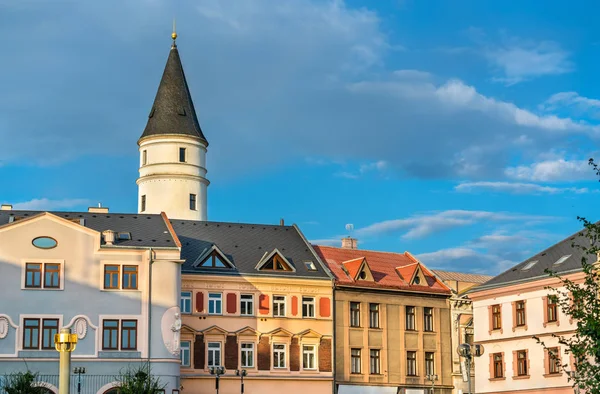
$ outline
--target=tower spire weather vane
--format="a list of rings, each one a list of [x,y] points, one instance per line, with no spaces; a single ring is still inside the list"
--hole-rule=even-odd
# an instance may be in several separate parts
[[[176,47],[176,40],[178,36],[176,32],[176,21],[174,17],[173,22],[173,30],[171,36],[173,40],[173,42],[172,46],[175,47]]]

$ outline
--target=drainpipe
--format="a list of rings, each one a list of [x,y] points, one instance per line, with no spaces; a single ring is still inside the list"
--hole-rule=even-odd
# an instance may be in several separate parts
[[[336,370],[336,360],[337,346],[336,323],[336,292],[335,279],[332,279],[332,313],[333,336],[332,343],[332,366],[333,378],[332,393],[336,394],[336,389],[337,385],[336,380],[337,375]]]
[[[154,254],[153,248],[149,248],[149,274],[148,297],[148,339],[147,343],[148,361],[148,369],[150,369],[151,351],[151,345],[152,323],[152,276],[153,268],[152,270],[153,256],[153,252]]]

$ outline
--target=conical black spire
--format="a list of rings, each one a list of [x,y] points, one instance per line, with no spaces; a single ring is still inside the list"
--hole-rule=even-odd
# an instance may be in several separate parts
[[[140,139],[151,136],[158,135],[184,135],[198,137],[208,145],[208,143],[200,127],[186,80],[174,36],[174,40],[158,90],[152,107],[146,127]]]

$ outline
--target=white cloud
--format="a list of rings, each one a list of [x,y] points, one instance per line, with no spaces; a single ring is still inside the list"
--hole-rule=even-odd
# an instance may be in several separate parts
[[[589,180],[594,178],[595,175],[587,160],[578,160],[570,161],[562,159],[553,159],[533,163],[529,165],[523,165],[505,168],[506,177],[518,180],[540,182],[571,181]]]
[[[580,188],[570,187],[566,188],[546,186],[530,183],[495,182],[479,181],[481,182],[464,182],[455,186],[455,190],[461,192],[471,192],[484,191],[503,192],[515,194],[546,194],[571,193],[581,194],[590,192],[588,188]]]
[[[13,204],[13,209],[18,210],[38,210],[43,211],[59,210],[78,207],[85,206],[90,204],[90,200],[84,199],[69,199],[55,200],[44,198],[39,199],[33,199],[29,201],[17,203]]]
[[[393,76],[394,76],[400,79],[413,80],[429,80],[433,76],[428,72],[412,69],[404,69],[402,70],[397,70],[393,72]]]
[[[567,92],[561,92],[554,94],[548,99],[540,105],[541,110],[552,111],[566,109],[572,110],[578,115],[589,115],[593,117],[598,117],[600,114],[600,100],[586,97],[580,95],[576,92],[571,91]]]

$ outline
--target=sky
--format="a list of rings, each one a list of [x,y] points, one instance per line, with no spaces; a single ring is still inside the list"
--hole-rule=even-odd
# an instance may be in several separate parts
[[[201,126],[208,141],[208,220],[276,224],[283,217],[286,223],[296,223],[312,243],[340,246],[340,238],[352,234],[364,249],[401,252],[408,251],[432,268],[496,275],[583,228],[577,217],[600,220],[598,179],[587,160],[600,157],[600,83],[598,75],[600,31],[594,18],[600,6],[592,0],[507,2],[474,1],[358,0],[124,0],[90,1],[0,0],[0,201],[18,209],[83,210],[100,202],[114,213],[137,211],[138,139],[143,131],[169,51],[173,16],[177,19],[178,46]]]

